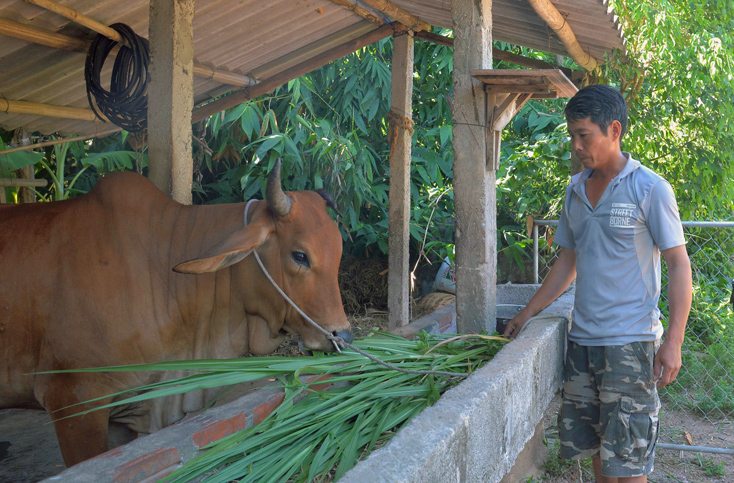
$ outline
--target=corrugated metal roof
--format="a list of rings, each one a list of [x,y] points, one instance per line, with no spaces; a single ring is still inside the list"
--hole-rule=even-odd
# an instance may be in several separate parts
[[[194,60],[217,68],[248,75],[257,79],[268,78],[295,64],[377,28],[358,15],[328,0],[196,0],[194,23]],[[88,108],[84,79],[84,54],[45,47],[0,35],[0,98],[75,107]],[[603,0],[554,0],[554,4],[567,19],[584,50],[601,61],[612,48],[623,48],[622,34],[614,14]],[[493,34],[495,39],[552,53],[566,54],[565,49],[526,0],[493,0]],[[118,22],[129,24],[139,36],[148,37],[149,2],[144,0],[60,0],[62,4],[107,25]],[[90,41],[95,33],[59,15],[20,0],[0,0],[0,18]],[[7,130],[23,127],[30,131],[88,134],[114,128],[108,123],[71,120],[31,115],[0,113],[0,126]],[[450,0],[392,0],[396,5],[422,20],[436,26],[451,28]],[[194,80],[195,102],[199,103],[221,93],[223,84],[198,77]]]

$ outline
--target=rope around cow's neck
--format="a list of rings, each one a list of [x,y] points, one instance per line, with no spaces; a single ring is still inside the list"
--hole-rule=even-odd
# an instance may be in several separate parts
[[[333,343],[337,351],[341,353],[341,347],[347,347],[371,360],[388,368],[403,373],[425,375],[441,375],[449,377],[467,377],[469,373],[458,373],[443,371],[428,371],[410,370],[402,369],[394,365],[381,360],[370,354],[359,349],[347,342],[341,337],[335,336],[321,327],[300,309],[287,295],[274,280],[264,266],[256,250],[254,248],[252,252],[259,266],[267,278],[273,286],[284,298],[301,316],[318,330],[329,340]],[[252,202],[257,200],[249,200],[246,206],[244,214],[244,225],[247,226],[247,221],[249,208]]]

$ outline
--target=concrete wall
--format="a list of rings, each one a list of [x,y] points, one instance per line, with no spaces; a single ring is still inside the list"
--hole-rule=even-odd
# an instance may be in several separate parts
[[[571,312],[573,295],[569,292],[561,297],[532,321],[516,340],[504,347],[491,362],[442,396],[436,404],[422,412],[397,434],[390,443],[353,468],[339,481],[346,482],[499,482],[510,472],[523,449],[528,446],[526,453],[535,451],[542,436],[542,416],[560,386],[567,322]],[[225,405],[187,419],[152,435],[141,438],[64,471],[46,482],[151,482],[156,481],[193,458],[202,447],[227,435],[260,422],[283,400],[283,392],[276,388],[264,388]],[[422,328],[447,333],[455,324],[455,310],[449,305],[403,328],[409,336]],[[534,285],[498,286],[498,303],[524,305],[538,288]],[[331,388],[326,380],[320,389]],[[523,468],[512,470],[523,475]]]
[[[561,384],[567,322],[573,306],[573,294],[567,292],[532,321],[517,339],[502,349],[492,361],[456,387],[446,392],[435,405],[425,410],[400,431],[389,444],[372,454],[343,477],[340,483],[375,482],[484,482],[488,483],[499,482],[513,467],[518,456],[533,437],[545,411]],[[538,286],[499,286],[497,302],[525,304]],[[435,314],[439,320],[445,318],[447,313]]]

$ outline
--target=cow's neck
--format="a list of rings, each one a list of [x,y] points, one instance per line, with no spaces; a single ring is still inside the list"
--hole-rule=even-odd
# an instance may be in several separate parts
[[[180,332],[188,341],[192,358],[219,358],[240,356],[248,351],[245,306],[242,291],[237,289],[237,279],[242,276],[229,266],[214,273],[195,275],[176,274],[169,269],[167,276],[170,281],[171,293],[175,294],[175,301],[170,317],[178,322]],[[196,258],[226,237],[242,228],[244,204],[189,206],[181,207],[171,228],[172,249],[169,258],[168,267]],[[243,261],[236,265],[237,271],[250,268]]]

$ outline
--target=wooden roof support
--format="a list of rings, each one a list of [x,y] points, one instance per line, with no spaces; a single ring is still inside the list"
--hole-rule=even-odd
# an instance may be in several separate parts
[[[19,39],[27,42],[63,50],[85,53],[88,51],[91,41],[76,38],[23,24],[5,19],[0,19],[0,34]],[[256,84],[257,80],[245,75],[237,73],[224,69],[220,69],[195,61],[193,69],[195,77],[209,79],[219,83],[240,87],[246,87]],[[119,42],[119,33],[105,26],[105,31],[109,30],[116,34],[116,38],[108,37]],[[112,50],[110,56],[116,55],[116,51]],[[34,3],[41,0],[32,0]]]
[[[575,62],[588,71],[593,71],[598,67],[598,62],[581,47],[574,33],[565,18],[549,0],[527,0],[536,12],[549,26],[553,30],[564,45],[570,56]]]
[[[409,32],[394,37],[394,47],[391,70],[391,103],[388,115],[390,154],[389,166],[390,172],[388,214],[388,329],[392,331],[409,323],[410,315],[411,274],[409,265],[410,223],[411,172],[413,121],[412,110],[413,77],[414,73],[414,37]]]
[[[384,14],[373,9],[358,0],[332,0],[332,2],[343,7],[348,9],[361,16],[370,22],[376,25],[381,26],[387,23],[390,23],[388,19],[384,16]]]
[[[565,67],[560,67],[538,59],[529,58],[493,47],[492,52],[493,59],[497,59],[525,67],[536,69],[560,69],[564,74],[570,78],[572,74],[572,70]],[[453,48],[454,42],[454,38],[444,36],[430,32],[425,31],[415,32],[415,37],[438,44],[447,46]]]
[[[361,2],[395,20],[401,23],[410,29],[416,31],[422,31],[420,30],[430,31],[431,25],[406,12],[397,6],[387,0],[360,0]]]

